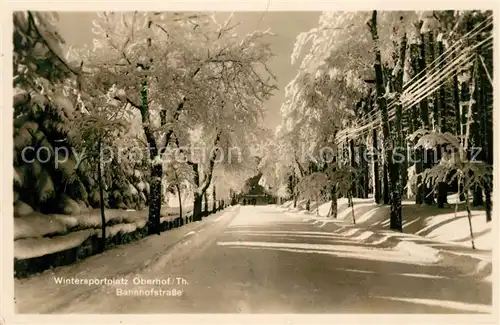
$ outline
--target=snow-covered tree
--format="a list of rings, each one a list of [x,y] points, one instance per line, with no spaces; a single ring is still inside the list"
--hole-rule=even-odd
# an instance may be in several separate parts
[[[182,162],[172,161],[166,164],[165,169],[165,173],[166,175],[165,180],[167,184],[166,191],[175,193],[178,197],[179,207],[180,210],[179,213],[182,219],[183,213],[182,209],[183,205],[182,199],[183,193],[193,191],[193,183],[194,175],[192,170],[188,164]]]
[[[412,134],[412,138],[417,138],[416,147],[421,147],[434,150],[438,148],[444,151],[438,164],[429,169],[424,170],[420,175],[422,182],[431,187],[432,191],[431,194],[438,191],[439,187],[438,183],[450,183],[456,180],[461,184],[457,197],[464,193],[469,225],[472,249],[475,249],[474,238],[471,217],[471,204],[469,194],[472,191],[478,186],[483,187],[487,184],[492,182],[493,171],[493,167],[486,162],[477,160],[470,154],[467,140],[462,141],[456,136],[450,133],[440,133],[421,129]]]
[[[348,164],[343,164],[334,169],[333,168],[327,171],[331,183],[330,186],[335,188],[336,193],[336,197],[344,196],[348,198],[348,206],[351,207],[351,213],[354,225],[356,223],[355,219],[353,198],[354,194],[353,184],[360,176],[360,170],[354,168]],[[337,214],[337,208],[336,204],[332,204],[330,208],[329,214],[335,218],[336,218]]]
[[[323,173],[316,172],[308,175],[302,178],[298,184],[299,197],[308,200],[308,202],[312,200],[316,201],[317,209],[317,213],[319,213],[319,207],[321,200],[327,197],[329,181],[327,176]]]
[[[14,13],[13,47],[14,129],[14,187],[16,206],[16,215],[22,215],[34,209],[44,212],[77,213],[83,208],[87,208],[87,191],[80,178],[75,176],[76,157],[70,149],[72,140],[68,136],[72,120],[81,113],[74,107],[78,96],[78,77],[80,73],[80,65],[67,59],[67,47],[56,29],[57,16],[55,13],[23,11]]]
[[[402,150],[406,158],[401,161],[392,159],[400,150],[414,146],[404,139],[419,128],[450,129],[450,123],[463,136],[468,115],[472,115],[473,142],[485,146],[484,157],[490,159],[491,119],[491,54],[491,11],[369,11],[343,12],[323,12],[316,27],[298,36],[292,55],[292,63],[299,63],[299,71],[287,88],[282,110],[283,121],[280,127],[281,133],[286,135],[293,154],[301,146],[310,152],[299,171],[316,162],[324,146],[333,147],[337,161],[341,159],[338,148],[360,145],[361,149],[373,146],[372,173],[375,203],[381,202],[381,193],[385,204],[391,204],[390,229],[402,230],[401,202],[402,184],[414,182],[407,171],[415,170],[414,178],[434,165],[429,161],[409,166],[408,157],[423,158],[424,151],[418,150],[413,155],[409,149]],[[482,187],[487,198],[487,212],[491,209],[491,184],[486,183],[474,190],[474,200],[478,205],[482,200]],[[474,93],[474,100],[470,99],[470,80],[462,77],[471,75],[471,66],[478,63],[481,68],[474,76],[482,91]],[[429,187],[417,180],[415,200],[418,204],[424,197],[430,205],[435,201],[428,195]],[[442,207],[449,186],[441,181],[437,205]],[[475,99],[483,104],[469,113],[465,104],[472,101],[472,107],[476,107]],[[456,118],[456,127],[448,116]],[[369,178],[367,174],[363,176],[365,185]],[[482,127],[486,137],[480,137]]]
[[[112,89],[111,85],[100,89],[88,78],[84,78],[85,73],[92,72],[91,67],[81,63],[81,58],[85,58],[85,49],[81,50],[72,48],[58,35],[57,14],[46,12],[15,12],[14,17],[14,81],[14,165],[16,178],[14,184],[18,207],[30,205],[36,210],[49,213],[77,213],[90,207],[99,207],[101,201],[97,182],[94,179],[95,173],[82,158],[81,151],[76,149],[83,144],[78,124],[92,115],[100,114],[98,110],[102,105],[101,99],[106,99]],[[142,174],[140,163],[115,160],[105,166],[107,179],[104,205],[114,208],[133,208],[146,200],[148,181],[142,177],[134,177],[135,171]],[[113,148],[133,147],[135,141],[130,131],[125,136],[115,137],[110,144]],[[124,109],[117,117],[131,122]],[[36,149],[45,155],[39,159],[36,155]],[[118,102],[111,100],[107,104],[121,106]],[[136,186],[144,186],[144,191],[137,191]],[[95,145],[89,138],[85,145]],[[55,153],[59,153],[59,162],[56,158]]]
[[[120,108],[113,104],[114,99],[107,96],[103,98],[94,97],[93,100],[94,105],[90,111],[87,110],[81,117],[73,121],[71,135],[74,142],[74,148],[81,153],[82,159],[79,164],[88,164],[89,168],[91,174],[97,174],[96,180],[99,191],[99,203],[101,214],[101,226],[102,230],[101,241],[101,249],[105,249],[106,235],[106,225],[105,208],[106,202],[104,194],[106,185],[104,180],[106,170],[104,152],[105,154],[105,147],[109,148],[112,144],[114,139],[124,133],[128,125],[127,120],[122,118]],[[85,168],[81,165],[76,168]],[[116,157],[111,157],[111,159],[116,159]],[[81,105],[84,105],[82,101]]]
[[[268,71],[266,63],[272,56],[269,46],[261,40],[267,32],[255,32],[240,40],[233,31],[234,27],[229,19],[222,25],[206,14],[184,13],[136,13],[101,13],[95,24],[97,37],[96,48],[89,57],[94,69],[93,78],[97,78],[103,84],[117,84],[117,98],[141,112],[142,124],[150,152],[151,166],[150,227],[154,233],[158,228],[159,208],[161,201],[161,179],[164,172],[160,163],[162,150],[174,142],[174,137],[182,146],[190,142],[189,132],[200,131],[209,148],[238,144],[242,140],[247,140],[254,133],[250,132],[261,117],[262,103],[275,87],[258,69]],[[205,160],[204,166],[192,165],[195,174],[203,168],[202,179],[194,177],[199,182],[199,186],[195,193],[195,219],[201,198],[209,187],[216,158],[215,152]]]

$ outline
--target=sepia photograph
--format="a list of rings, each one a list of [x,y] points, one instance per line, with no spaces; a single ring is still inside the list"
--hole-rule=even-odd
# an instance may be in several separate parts
[[[20,315],[103,314],[380,314],[458,314],[491,315],[495,313],[493,289],[497,215],[493,196],[494,120],[493,10],[387,10],[275,11],[264,8],[259,11],[57,11],[21,10],[12,12],[12,36],[12,64],[12,179],[5,180],[12,194],[13,228],[13,267],[14,313]]]

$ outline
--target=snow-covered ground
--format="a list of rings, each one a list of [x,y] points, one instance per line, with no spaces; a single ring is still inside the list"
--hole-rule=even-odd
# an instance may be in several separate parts
[[[417,248],[418,243],[393,239],[384,240],[383,229],[374,229],[370,235],[366,227],[342,222],[323,224],[301,213],[287,212],[285,208],[274,206],[235,206],[227,209],[198,222],[112,249],[69,266],[57,268],[25,279],[15,280],[16,312],[22,313],[264,313],[492,313],[491,284],[461,270],[461,264]],[[101,285],[56,284],[56,279],[129,279],[128,283]],[[154,290],[173,290],[182,290],[182,295],[174,297],[146,295]],[[169,285],[142,284],[134,283],[133,279],[164,279]],[[183,284],[167,282],[180,276],[187,282]],[[135,294],[126,296],[118,294],[129,290]]]
[[[353,224],[352,210],[347,203],[347,199],[339,199],[337,220],[328,216],[331,202],[322,203],[317,210],[315,205],[309,212],[304,211],[304,202],[297,203],[297,208],[293,208],[293,202],[287,202],[279,207],[289,215],[301,216],[326,230],[334,229],[340,226],[344,235],[368,244],[386,247],[397,247],[406,251],[410,254],[433,260],[438,260],[455,265],[459,265],[465,273],[475,274],[484,280],[491,281],[492,271],[492,250],[494,243],[492,232],[492,222],[487,223],[484,210],[472,209],[472,225],[476,250],[472,249],[467,214],[462,205],[456,214],[454,206],[442,209],[421,205],[416,205],[412,202],[407,201],[403,202],[403,234],[389,230],[389,206],[375,205],[371,199],[354,199],[354,213],[356,224]],[[455,203],[456,196],[449,196],[448,203]]]
[[[459,206],[459,211],[455,214],[455,205],[442,209],[421,205],[417,205],[410,201],[403,201],[403,232],[409,234],[414,234],[435,240],[464,246],[471,247],[468,219],[463,204]],[[388,228],[390,207],[373,204],[373,199],[354,199],[354,212],[356,224],[379,228]],[[336,222],[341,221],[352,224],[352,212],[347,203],[347,199],[338,199],[338,210],[337,221],[328,216],[331,202],[322,203],[318,209],[312,209],[310,213],[304,211],[303,203],[298,204],[299,208],[293,209],[293,202],[289,201],[281,206],[292,212],[296,211],[325,222]],[[472,226],[476,248],[483,250],[492,250],[494,241],[492,235],[492,222],[486,223],[486,215],[484,210],[472,209]],[[456,199],[456,195],[450,195],[447,201],[453,204]]]
[[[24,259],[46,255],[79,246],[88,238],[94,235],[101,236],[101,219],[100,210],[97,209],[84,212],[78,215],[48,215],[35,212],[26,216],[14,218],[14,257],[20,259]],[[113,237],[119,232],[126,233],[130,233],[142,228],[146,225],[148,213],[148,210],[135,211],[136,210],[128,210],[106,209],[105,214],[108,225],[106,228],[106,237]],[[172,221],[179,216],[179,207],[162,207],[161,216],[161,222],[166,221]],[[191,210],[191,206],[183,207],[183,216],[187,215]]]
[[[217,223],[222,217],[234,214],[236,207],[230,207],[198,222],[190,223],[182,227],[173,229],[156,236],[150,236],[129,244],[116,247],[73,264],[56,268],[22,279],[15,279],[15,295],[17,311],[23,313],[50,312],[58,308],[67,308],[78,299],[84,300],[91,294],[98,294],[106,286],[100,285],[81,285],[71,286],[57,283],[57,279],[113,279],[122,278],[145,272],[149,272],[165,266],[166,258],[171,257],[166,253],[175,246],[181,248],[183,252],[190,249],[184,245],[189,242],[189,238]],[[73,308],[86,307],[74,305]],[[99,300],[100,303],[105,301]]]

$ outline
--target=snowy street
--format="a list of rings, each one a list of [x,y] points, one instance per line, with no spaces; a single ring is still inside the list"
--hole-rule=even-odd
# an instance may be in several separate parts
[[[491,312],[492,286],[490,282],[468,276],[457,267],[452,267],[423,254],[413,254],[402,246],[390,247],[350,235],[349,228],[333,222],[324,227],[301,215],[290,213],[276,206],[234,206],[202,220],[126,245],[122,245],[72,265],[51,270],[15,282],[16,312],[21,313],[458,313]],[[88,284],[91,279],[106,279],[114,283]]]

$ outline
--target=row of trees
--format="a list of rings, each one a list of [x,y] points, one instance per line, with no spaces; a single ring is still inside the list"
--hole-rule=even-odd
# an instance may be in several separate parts
[[[282,106],[283,121],[277,131],[272,155],[276,156],[275,165],[268,164],[267,177],[274,180],[277,194],[294,198],[295,203],[300,196],[311,201],[319,195],[332,200],[331,215],[336,216],[336,200],[338,196],[367,198],[372,192],[375,203],[391,204],[390,229],[402,231],[402,216],[401,201],[403,197],[413,198],[417,204],[435,204],[442,209],[446,205],[449,191],[459,193],[469,208],[469,193],[473,195],[471,205],[485,205],[488,222],[491,218],[492,166],[493,162],[492,101],[492,13],[488,11],[475,11],[329,12],[322,14],[317,27],[298,36],[291,62],[301,61],[298,74],[287,87],[285,101]],[[302,182],[315,186],[301,186]],[[308,52],[300,59],[303,51]]]
[[[266,40],[271,34],[262,30],[239,38],[231,18],[221,24],[208,14],[151,12],[99,13],[94,23],[94,48],[73,49],[67,46],[57,33],[57,15],[37,12],[14,13],[14,88],[20,90],[15,96],[14,158],[16,201],[18,206],[27,205],[43,212],[70,212],[68,206],[101,207],[104,222],[104,208],[149,207],[148,230],[150,234],[159,233],[161,206],[168,191],[177,193],[182,207],[181,192],[191,192],[193,201],[193,220],[201,220],[203,197],[207,211],[207,197],[211,194],[214,208],[221,197],[226,199],[243,186],[245,180],[256,171],[250,147],[258,137],[263,111],[262,105],[276,87],[267,63],[273,55]],[[50,160],[41,160],[35,154],[41,146],[50,148]],[[60,164],[55,153],[67,149],[68,159]],[[53,211],[56,202],[64,202],[61,198],[66,198],[61,211]],[[27,159],[23,156],[29,146],[36,148]]]

